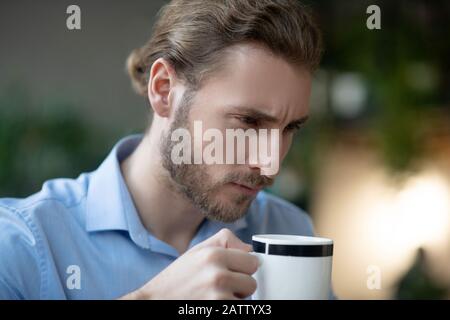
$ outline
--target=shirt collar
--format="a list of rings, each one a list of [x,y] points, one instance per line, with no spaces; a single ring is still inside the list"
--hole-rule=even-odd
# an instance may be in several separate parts
[[[141,247],[146,248],[150,248],[151,243],[148,231],[145,228],[140,220],[139,216],[125,182],[120,169],[120,162],[130,155],[136,148],[142,139],[143,135],[133,135],[124,138],[117,143],[104,161],[97,170],[92,173],[87,194],[87,205],[86,228],[87,232],[114,230],[121,230],[128,231],[132,240]],[[204,236],[197,238],[199,242],[214,234],[214,233],[222,228],[227,228],[234,232],[247,227],[247,220],[245,216],[232,223],[226,223],[210,220],[207,221],[199,231]]]
[[[87,196],[87,207],[86,230],[90,232],[96,231],[119,230],[123,230],[128,231],[133,241],[145,248],[149,246],[147,232],[140,220],[121,172],[120,166],[120,162],[130,155],[138,145],[142,139],[142,135],[133,135],[120,140],[97,170],[92,174],[89,185]]]

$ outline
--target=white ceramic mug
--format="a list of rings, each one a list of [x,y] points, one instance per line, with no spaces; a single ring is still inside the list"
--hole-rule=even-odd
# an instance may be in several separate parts
[[[259,257],[261,265],[253,276],[257,282],[257,288],[251,299],[307,299],[312,300],[329,298],[331,287],[331,280],[333,245],[333,240],[324,238],[289,235],[265,234],[252,236],[253,251],[255,255]]]

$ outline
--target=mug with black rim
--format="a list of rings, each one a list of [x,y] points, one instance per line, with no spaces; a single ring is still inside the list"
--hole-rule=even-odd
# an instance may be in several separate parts
[[[268,234],[252,235],[253,252],[260,260],[261,264],[257,271],[253,276],[257,283],[257,288],[251,299],[260,300],[283,299],[306,300],[322,300],[330,298],[331,286],[331,279],[333,248],[333,240],[327,238],[292,235]]]

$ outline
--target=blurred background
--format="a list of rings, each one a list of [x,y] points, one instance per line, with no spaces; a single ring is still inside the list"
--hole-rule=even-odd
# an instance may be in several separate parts
[[[313,8],[323,29],[326,49],[322,65],[315,77],[310,122],[298,135],[276,183],[269,191],[288,199],[307,211],[314,220],[317,234],[335,239],[333,281],[336,294],[342,299],[450,299],[450,2],[442,0],[366,1],[309,0],[305,3]],[[142,132],[148,121],[148,103],[133,92],[125,70],[125,61],[129,52],[148,40],[155,14],[166,1],[142,0],[124,1],[4,0],[0,5],[0,197],[22,197],[38,191],[45,180],[58,177],[76,177],[79,173],[95,170],[118,139],[132,133]],[[66,8],[72,4],[80,5],[82,29],[70,31],[66,27]],[[381,30],[368,30],[366,8],[374,3],[381,8]]]

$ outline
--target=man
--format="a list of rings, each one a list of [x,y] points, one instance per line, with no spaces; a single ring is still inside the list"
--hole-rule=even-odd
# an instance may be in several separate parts
[[[174,163],[174,151],[178,141],[173,134],[178,129],[184,129],[195,137],[194,122],[200,122],[203,128],[224,132],[228,129],[267,129],[277,133],[275,162],[282,161],[289,149],[295,132],[308,116],[312,74],[319,62],[321,53],[320,34],[308,12],[295,0],[175,0],[166,5],[161,13],[148,43],[132,53],[128,61],[128,67],[135,89],[149,99],[154,118],[145,134],[125,138],[118,143],[100,167],[94,172],[82,174],[76,179],[57,179],[45,182],[41,191],[25,199],[1,199],[0,204],[0,297],[8,299],[237,299],[249,297],[257,287],[251,275],[258,269],[258,260],[251,253],[251,235],[261,233],[274,233],[314,235],[309,217],[299,209],[285,201],[259,190],[273,182],[276,173],[265,170],[267,164],[260,161],[240,163]],[[193,152],[206,150],[205,142],[194,147]],[[245,149],[246,161],[251,154]]]

